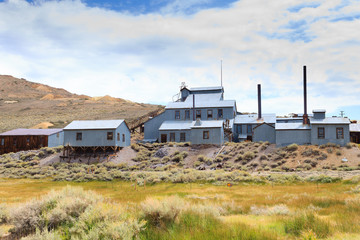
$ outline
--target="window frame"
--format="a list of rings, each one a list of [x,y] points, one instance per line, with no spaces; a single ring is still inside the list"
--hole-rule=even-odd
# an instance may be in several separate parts
[[[0,141],[0,145],[3,146],[5,145],[5,138],[1,138]]]
[[[82,132],[76,132],[76,141],[82,141]]]
[[[107,138],[108,141],[112,141],[114,139],[113,134],[113,132],[107,132],[107,136],[106,134]]]
[[[120,139],[120,133],[117,133],[117,140],[119,143]]]
[[[325,128],[323,127],[318,127],[318,139],[325,139]],[[322,130],[322,134],[321,132]]]
[[[125,139],[125,134],[122,134],[122,142],[125,142],[126,138]]]
[[[180,132],[180,142],[186,142],[186,133],[184,132]]]
[[[175,136],[176,138],[175,132],[170,132],[169,135],[169,141],[171,142],[175,142]]]
[[[180,120],[180,110],[176,110],[175,113],[175,120]]]
[[[344,131],[343,127],[338,127],[340,128],[336,128],[336,138],[339,139],[344,139]],[[339,132],[340,130],[341,134]]]
[[[220,108],[218,110],[218,119],[222,119],[223,117],[223,110],[224,109]]]
[[[237,128],[238,134],[242,134],[242,125],[240,124],[241,125],[237,125]]]
[[[201,109],[197,109],[196,112],[196,119],[200,118],[201,120]]]
[[[190,110],[185,110],[185,120],[189,120],[190,118]]]
[[[213,110],[212,109],[208,109],[207,112],[207,119],[212,119],[213,117]],[[210,113],[210,114],[209,115],[209,113]]]
[[[210,136],[208,129],[207,131],[203,131],[203,139],[209,139],[209,134]]]
[[[252,125],[251,124],[247,124],[247,131],[248,135],[250,133],[252,133]]]

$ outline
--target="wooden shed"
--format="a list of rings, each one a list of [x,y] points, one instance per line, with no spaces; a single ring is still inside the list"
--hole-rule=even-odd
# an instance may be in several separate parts
[[[3,154],[11,152],[16,152],[26,150],[38,149],[42,147],[54,147],[59,146],[63,144],[63,129],[16,129],[6,132],[0,134],[0,154]]]
[[[108,149],[111,149],[115,151],[123,147],[130,145],[130,131],[126,123],[122,118],[118,120],[84,120],[74,121],[64,128],[64,146],[72,148],[72,150],[76,149],[97,151],[97,149],[101,149],[105,151]]]

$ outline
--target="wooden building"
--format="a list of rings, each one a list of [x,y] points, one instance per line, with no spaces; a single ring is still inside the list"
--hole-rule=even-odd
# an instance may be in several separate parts
[[[120,119],[121,120],[86,120],[74,121],[64,128],[64,146],[73,150],[79,149],[84,151],[89,150],[95,151],[98,149],[106,150],[111,149],[115,151],[123,147],[130,145],[130,131],[127,125],[124,120]]]
[[[358,143],[360,143],[360,124],[356,123],[351,123],[350,126],[350,134],[351,142]]]
[[[16,152],[25,150],[29,150],[38,149],[42,147],[55,147],[63,144],[63,129],[16,129],[6,132],[0,134],[0,154],[3,154],[11,152]]]

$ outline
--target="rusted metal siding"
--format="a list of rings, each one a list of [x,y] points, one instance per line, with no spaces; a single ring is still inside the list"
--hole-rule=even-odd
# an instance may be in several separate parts
[[[20,151],[38,149],[42,147],[47,147],[48,145],[48,136],[25,136],[17,135],[15,136],[0,136],[0,154],[3,154],[11,152],[16,152]]]

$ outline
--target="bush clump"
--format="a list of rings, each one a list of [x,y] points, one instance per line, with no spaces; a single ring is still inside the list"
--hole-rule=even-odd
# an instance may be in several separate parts
[[[287,152],[288,151],[291,151],[292,152],[297,150],[298,149],[298,145],[294,143],[289,145],[286,147]]]

